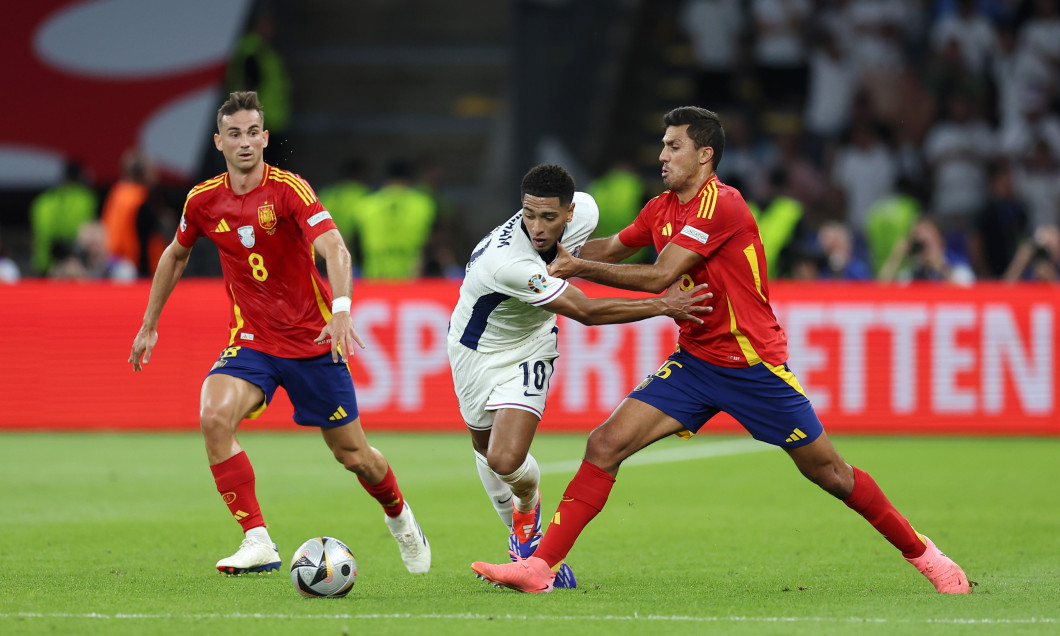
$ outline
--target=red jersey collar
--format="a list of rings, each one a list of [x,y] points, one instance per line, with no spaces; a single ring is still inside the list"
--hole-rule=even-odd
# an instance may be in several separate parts
[[[266,184],[270,171],[275,169],[268,164],[263,162],[264,167],[262,179],[258,186],[251,190],[251,191]],[[223,185],[231,191],[231,187],[229,177],[229,172],[226,170],[223,175]]]

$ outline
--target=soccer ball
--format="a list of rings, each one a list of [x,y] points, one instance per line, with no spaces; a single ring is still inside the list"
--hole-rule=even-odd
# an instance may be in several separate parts
[[[293,555],[290,568],[291,579],[296,590],[306,598],[337,598],[346,596],[353,587],[357,576],[357,563],[349,547],[337,539],[325,536],[311,539],[302,544]]]

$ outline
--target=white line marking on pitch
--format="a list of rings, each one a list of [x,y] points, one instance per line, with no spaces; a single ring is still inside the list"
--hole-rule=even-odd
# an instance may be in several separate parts
[[[1057,624],[1060,620],[1054,617],[1008,618],[951,618],[900,619],[857,617],[806,617],[732,616],[620,615],[586,616],[486,614],[413,614],[409,613],[387,614],[285,614],[237,613],[161,614],[107,613],[42,613],[20,612],[16,613],[0,613],[0,618],[87,619],[117,620],[236,619],[288,620],[293,619],[324,620],[380,620],[403,619],[464,620],[481,621],[503,619],[521,621],[531,620],[612,622],[625,621],[686,622],[809,623],[874,623],[980,625],[994,625]]]
[[[775,450],[776,447],[751,439],[739,439],[707,443],[689,442],[688,448],[677,448],[661,450],[643,450],[632,456],[623,463],[622,467],[668,463],[706,458]],[[544,463],[540,465],[541,474],[550,474],[562,472],[574,472],[581,466],[581,460]]]

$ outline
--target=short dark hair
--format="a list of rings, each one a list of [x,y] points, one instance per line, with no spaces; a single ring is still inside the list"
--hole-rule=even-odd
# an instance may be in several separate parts
[[[696,148],[709,147],[713,148],[713,169],[717,170],[723,155],[725,140],[725,134],[718,115],[714,112],[700,107],[690,106],[682,106],[669,111],[663,118],[663,122],[666,127],[688,125],[687,134],[693,141]]]
[[[256,110],[261,120],[264,129],[264,114],[256,91],[239,91],[230,93],[228,100],[224,102],[217,112],[216,120],[218,132],[221,132],[222,118],[243,110]]]
[[[561,166],[554,164],[540,164],[529,170],[522,179],[521,188],[520,203],[527,194],[544,198],[557,197],[562,205],[567,206],[572,202],[575,189],[575,183],[573,178],[567,170]]]

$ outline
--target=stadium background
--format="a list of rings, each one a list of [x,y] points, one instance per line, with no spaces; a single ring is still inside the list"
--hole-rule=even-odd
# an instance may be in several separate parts
[[[271,2],[281,25],[277,46],[287,59],[295,87],[294,116],[283,145],[274,149],[317,188],[338,178],[339,167],[351,152],[366,155],[376,173],[397,154],[444,165],[443,194],[465,213],[465,240],[469,245],[513,209],[519,176],[537,161],[560,161],[584,184],[618,157],[628,158],[647,175],[656,175],[660,114],[670,107],[696,101],[696,68],[677,24],[679,1],[340,2]],[[216,172],[208,142],[228,58],[254,7],[250,1],[169,3],[161,7],[127,0],[43,0],[10,9],[0,43],[0,76],[9,96],[0,102],[0,224],[8,251],[24,263],[29,200],[60,175],[64,156],[80,156],[101,186],[115,180],[124,150],[138,144],[161,165],[166,191],[179,201],[189,184]],[[781,282],[773,285],[778,312],[791,338],[791,362],[829,429],[837,432],[1059,435],[1057,318],[1060,296],[1056,285],[979,283],[972,287]],[[226,305],[210,246],[195,251],[188,279],[179,286],[162,319],[160,345],[146,373],[134,375],[124,362],[146,300],[147,283],[61,282],[28,279],[0,291],[0,429],[195,429],[198,388],[204,371],[226,342]],[[365,420],[371,429],[461,430],[441,341],[458,282],[439,279],[390,284],[357,282],[354,320],[371,345],[353,363]],[[562,320],[562,356],[544,430],[587,430],[602,420],[624,393],[657,364],[673,343],[672,325],[659,321],[589,330]],[[291,409],[281,396],[255,427],[287,428]],[[762,109],[765,126],[788,126],[792,113]],[[907,2],[926,13],[938,3]],[[737,430],[725,420],[715,430]]]

